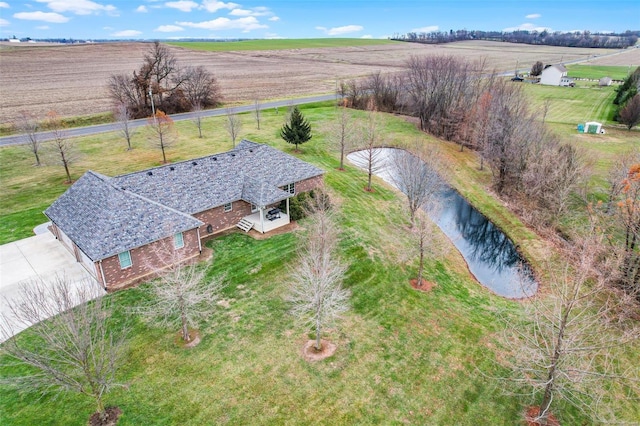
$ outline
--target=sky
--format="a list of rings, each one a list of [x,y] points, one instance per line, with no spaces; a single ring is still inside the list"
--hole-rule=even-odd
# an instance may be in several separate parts
[[[640,0],[483,0],[260,0],[240,0],[236,2],[211,0],[8,0],[0,2],[0,38],[34,38],[117,39],[229,38],[312,38],[335,37],[364,38],[385,38],[410,32],[448,31],[452,29],[513,31],[518,29],[560,31],[622,32],[626,30],[640,30]]]

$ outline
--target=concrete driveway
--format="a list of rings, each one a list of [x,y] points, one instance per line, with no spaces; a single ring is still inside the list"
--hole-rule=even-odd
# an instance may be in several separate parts
[[[7,299],[15,299],[20,296],[19,290],[22,284],[34,280],[41,280],[48,283],[56,275],[66,277],[72,288],[82,285],[94,285],[101,290],[98,283],[62,244],[58,241],[52,233],[47,231],[41,234],[0,246],[0,313],[6,314],[0,316],[0,321],[11,321],[11,318],[2,318],[8,313],[7,304]],[[10,325],[15,328],[16,333],[26,328],[28,326],[12,322]],[[0,334],[0,342],[3,338]]]

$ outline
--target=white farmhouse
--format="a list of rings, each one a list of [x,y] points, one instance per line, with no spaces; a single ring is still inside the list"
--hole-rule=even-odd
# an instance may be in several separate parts
[[[540,84],[558,86],[570,86],[575,84],[572,78],[567,76],[567,70],[564,65],[551,65],[546,67],[542,72],[540,79]]]

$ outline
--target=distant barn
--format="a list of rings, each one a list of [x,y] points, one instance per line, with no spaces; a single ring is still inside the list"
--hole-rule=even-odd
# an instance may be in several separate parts
[[[603,77],[599,79],[599,86],[610,86],[612,83],[612,78],[610,77]]]

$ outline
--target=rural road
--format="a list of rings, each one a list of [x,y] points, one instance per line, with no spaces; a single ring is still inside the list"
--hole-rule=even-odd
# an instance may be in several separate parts
[[[260,103],[260,109],[262,110],[279,107],[287,107],[291,105],[298,105],[332,100],[336,100],[336,94],[330,94],[328,95],[320,95],[308,97]],[[84,127],[72,128],[65,131],[65,136],[70,138],[84,136],[107,132],[118,131],[119,127],[118,123],[108,123],[104,124]],[[25,143],[24,136],[19,134],[4,137],[0,137],[0,146],[18,145]],[[201,111],[201,117],[210,117],[223,116],[227,114],[227,108],[218,108],[214,109]],[[190,120],[196,118],[196,113],[189,112],[170,115],[174,121]],[[233,113],[237,113],[250,112],[254,110],[254,104],[228,108]],[[135,128],[147,125],[147,118],[132,120],[130,123],[131,128]],[[53,139],[53,132],[40,132],[38,135],[38,140],[43,142]]]

